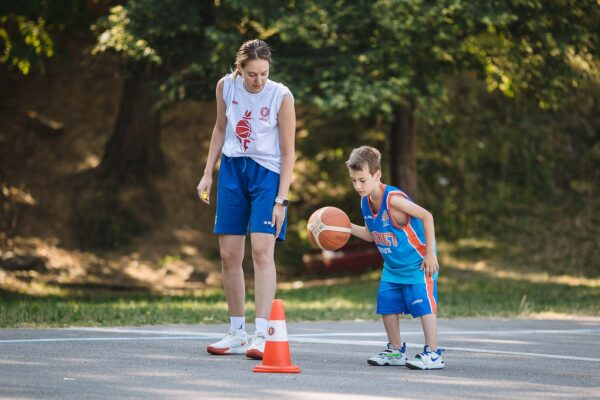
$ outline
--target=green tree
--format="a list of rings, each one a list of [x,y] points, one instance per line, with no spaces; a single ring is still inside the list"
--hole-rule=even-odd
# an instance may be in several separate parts
[[[421,0],[379,1],[292,2],[280,7],[280,17],[268,23],[278,31],[276,36],[286,60],[282,62],[296,95],[330,113],[348,113],[360,118],[383,117],[389,128],[388,140],[392,169],[392,181],[414,196],[417,192],[416,143],[416,113],[427,119],[439,119],[447,116],[443,106],[446,95],[445,82],[447,78],[471,70],[487,82],[489,90],[498,90],[507,96],[527,96],[535,98],[541,108],[559,107],[565,93],[577,89],[591,79],[598,79],[598,24],[600,20],[600,5],[593,1],[560,0],[551,2],[514,0],[485,2],[472,2],[464,0],[446,0],[431,2]]]
[[[67,32],[80,34],[86,31],[97,14],[102,11],[102,4],[94,5],[85,0],[45,1],[40,0],[8,0],[0,3],[0,64],[4,64],[9,69],[15,70],[22,75],[26,75],[35,70],[43,71],[44,60],[49,59],[55,55],[56,40],[60,33]]]
[[[416,144],[417,134],[416,115],[429,119],[445,118],[446,79],[470,70],[486,81],[489,90],[497,90],[508,96],[528,96],[536,98],[542,108],[558,107],[565,93],[580,87],[591,77],[597,79],[598,23],[600,19],[600,6],[593,1],[559,0],[550,2],[517,0],[494,1],[485,3],[456,0],[429,2],[422,0],[339,1],[329,2],[305,1],[245,1],[195,2],[187,0],[149,1],[133,0],[112,10],[111,14],[99,27],[98,50],[112,49],[123,53],[134,72],[128,78],[148,84],[148,95],[136,95],[121,102],[130,104],[130,109],[122,109],[104,161],[114,160],[121,170],[135,166],[161,165],[150,157],[135,155],[142,142],[151,147],[141,154],[158,154],[159,134],[141,122],[158,121],[149,104],[165,104],[183,97],[212,97],[214,82],[224,73],[241,41],[253,37],[266,38],[276,51],[278,76],[291,86],[297,98],[330,114],[346,113],[373,121],[386,121],[393,182],[414,195],[417,191]],[[154,94],[153,100],[137,111],[135,98],[149,98]],[[128,128],[126,122],[137,118],[141,121]],[[142,127],[139,134],[132,133],[135,126]]]
[[[108,142],[101,166],[108,175],[119,178],[132,175],[137,176],[150,172],[160,172],[163,168],[163,158],[160,146],[160,115],[166,106],[184,98],[214,99],[214,87],[217,81],[227,70],[243,36],[243,30],[239,21],[243,19],[235,9],[209,1],[172,0],[164,1],[146,1],[130,0],[126,4],[112,7],[109,15],[99,21],[95,28],[98,38],[95,52],[114,51],[123,56],[126,79],[122,91],[119,111],[113,134]]]

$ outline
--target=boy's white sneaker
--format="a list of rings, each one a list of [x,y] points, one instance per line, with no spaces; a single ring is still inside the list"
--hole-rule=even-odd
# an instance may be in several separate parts
[[[245,330],[241,329],[236,330],[231,330],[219,341],[208,346],[207,349],[208,353],[217,355],[245,354],[248,347],[248,336]]]
[[[427,370],[440,369],[444,368],[444,361],[442,355],[445,349],[438,348],[438,351],[433,351],[426,345],[421,353],[417,354],[414,360],[406,361],[406,366],[411,369]]]
[[[405,354],[406,346],[404,342],[401,349],[393,349],[390,343],[387,343],[387,348],[375,356],[371,357],[367,360],[368,364],[375,366],[404,366],[406,362],[406,356]]]
[[[250,343],[248,347],[246,352],[246,356],[253,359],[262,360],[265,348],[266,338],[263,332],[256,331],[254,335],[250,339]]]

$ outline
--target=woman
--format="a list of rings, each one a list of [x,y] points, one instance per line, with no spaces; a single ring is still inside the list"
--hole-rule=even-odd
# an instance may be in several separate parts
[[[243,43],[237,54],[234,72],[219,80],[216,88],[217,118],[212,134],[207,161],[203,176],[197,188],[201,200],[209,205],[213,171],[220,151],[222,155],[217,185],[217,207],[214,230],[218,237],[222,266],[223,283],[230,316],[230,329],[223,339],[208,346],[207,351],[213,355],[242,354],[255,359],[262,359],[271,304],[276,291],[276,274],[274,258],[275,241],[285,239],[287,198],[295,160],[295,126],[296,122],[293,95],[286,86],[268,79],[272,61],[270,49],[266,43],[260,40],[251,40]],[[245,329],[245,285],[242,267],[246,236],[250,233],[255,282],[255,305],[256,311],[255,334],[249,338]]]

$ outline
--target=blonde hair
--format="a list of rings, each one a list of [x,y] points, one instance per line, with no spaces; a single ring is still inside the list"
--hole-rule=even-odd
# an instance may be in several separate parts
[[[370,173],[373,174],[381,169],[381,155],[380,151],[373,147],[369,146],[361,146],[361,147],[353,149],[348,160],[345,163],[348,168],[352,170],[358,171],[362,171],[365,164],[367,165]]]
[[[267,43],[258,39],[254,39],[245,42],[241,45],[237,53],[235,62],[236,68],[233,73],[233,78],[235,79],[239,73],[239,69],[243,69],[247,62],[252,60],[261,59],[267,60],[271,65],[272,61],[271,56],[271,51]]]

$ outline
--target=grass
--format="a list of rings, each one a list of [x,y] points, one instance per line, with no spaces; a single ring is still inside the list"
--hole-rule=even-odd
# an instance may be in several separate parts
[[[445,242],[439,244],[439,259],[442,269],[438,283],[439,299],[438,314],[440,318],[473,317],[600,316],[600,274],[594,254],[598,239],[596,235],[587,235],[579,241],[585,244],[571,250],[563,232],[550,229],[545,230],[533,220],[516,230],[510,230],[511,236],[507,239],[464,238],[451,243]],[[109,292],[96,290],[68,289],[44,284],[35,280],[22,286],[0,286],[0,327],[108,326],[187,323],[224,323],[228,321],[226,300],[221,288],[209,288],[199,291],[174,294],[165,294],[146,292]],[[284,300],[287,320],[292,321],[379,319],[375,312],[379,272],[371,272],[360,276],[281,283],[276,296]],[[246,308],[248,320],[254,319],[253,293],[248,291]],[[530,240],[533,231],[542,232],[540,240]]]
[[[47,296],[37,296],[0,292],[0,327],[108,326],[187,323],[227,323],[227,307],[222,289],[211,288],[193,293],[166,295],[146,293],[98,293],[77,291],[63,292]],[[485,265],[467,268],[457,259],[448,258],[439,280],[439,303],[438,314],[440,318],[469,317],[503,317],[534,316],[539,314],[600,316],[600,279],[592,279],[584,281],[566,279],[555,281],[550,277],[545,281],[535,274],[499,274],[498,270]],[[376,296],[379,274],[372,272],[361,276],[350,278],[288,283],[281,285],[276,296],[284,300],[287,321],[295,321],[379,319],[375,312]],[[248,318],[253,319],[253,306],[251,300],[247,304]]]

